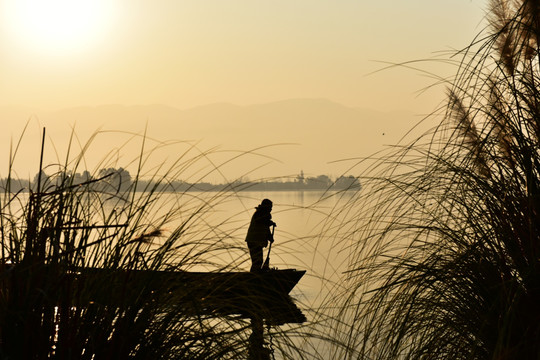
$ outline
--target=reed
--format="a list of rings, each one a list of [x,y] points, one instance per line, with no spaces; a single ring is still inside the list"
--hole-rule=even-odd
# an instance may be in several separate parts
[[[408,145],[394,148],[388,156],[382,157],[363,182],[365,186],[354,207],[348,209],[340,225],[346,232],[340,236],[350,244],[352,254],[346,280],[351,290],[343,292],[343,304],[335,315],[334,335],[340,345],[335,351],[340,358],[377,359],[537,359],[540,353],[540,107],[540,35],[540,2],[524,0],[509,1],[499,0],[490,2],[489,29],[468,47],[455,55],[460,57],[457,74],[449,84],[449,96],[443,113],[433,114],[442,118],[438,126]]]
[[[219,316],[198,309],[199,303],[193,289],[184,288],[178,280],[174,289],[163,277],[151,278],[144,282],[132,280],[143,270],[161,272],[208,271],[229,271],[237,269],[248,259],[243,240],[238,238],[243,225],[234,220],[234,214],[217,224],[211,221],[215,206],[221,202],[234,200],[237,195],[233,186],[223,191],[200,195],[171,188],[174,181],[186,176],[197,176],[199,180],[221,168],[215,163],[207,170],[190,175],[189,170],[196,164],[209,161],[210,152],[196,151],[190,146],[170,165],[161,165],[147,170],[153,151],[147,150],[144,135],[135,139],[142,139],[141,153],[127,164],[136,170],[130,182],[124,182],[118,173],[97,170],[119,166],[111,161],[116,155],[105,158],[94,172],[85,172],[83,178],[75,176],[86,162],[85,157],[97,133],[72,156],[76,142],[73,137],[65,160],[45,165],[42,146],[39,170],[36,180],[17,184],[11,166],[0,195],[1,249],[0,272],[0,357],[4,359],[239,359],[247,357],[252,326],[249,320],[232,314]],[[273,329],[273,346],[279,351],[294,357],[295,349],[286,338],[287,332]],[[16,157],[15,149],[11,155],[12,163]]]

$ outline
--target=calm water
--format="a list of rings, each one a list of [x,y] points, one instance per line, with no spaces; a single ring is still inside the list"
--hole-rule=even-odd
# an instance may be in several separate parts
[[[179,197],[172,194],[165,194],[148,209],[148,217],[143,222],[159,225],[159,221],[154,221],[176,209],[180,209],[176,217],[166,225],[166,230],[174,230],[176,226],[187,220],[193,212],[198,214],[190,229],[183,237],[198,247],[208,239],[217,243],[224,241],[240,250],[223,253],[223,256],[211,259],[215,263],[234,263],[241,269],[248,271],[251,264],[244,239],[255,207],[265,198],[271,199],[274,204],[272,213],[273,219],[277,224],[272,248],[270,265],[281,269],[292,268],[308,271],[291,293],[310,322],[315,320],[316,313],[325,313],[320,307],[336,305],[328,299],[334,299],[346,267],[347,253],[343,238],[339,232],[341,227],[340,210],[355,196],[354,192],[347,193],[329,194],[322,191],[275,191],[272,192],[248,192],[216,194],[211,192],[203,193],[188,192]],[[124,206],[122,202],[112,201],[105,206],[111,206],[111,210]],[[97,225],[102,222],[96,218]],[[206,208],[202,211],[198,210],[202,207]]]
[[[164,227],[165,231],[172,230],[187,219],[194,213],[199,213],[197,217],[189,223],[189,230],[182,237],[196,246],[205,242],[211,246],[211,241],[216,241],[216,247],[221,246],[220,241],[227,241],[229,245],[243,250],[224,253],[210,261],[225,264],[233,263],[247,272],[251,266],[244,239],[252,214],[263,198],[270,198],[274,204],[272,215],[277,225],[274,236],[275,240],[271,250],[270,265],[281,269],[290,268],[308,271],[291,294],[306,301],[310,304],[328,293],[328,289],[332,282],[338,283],[344,270],[347,254],[343,249],[345,245],[340,234],[335,234],[340,226],[339,211],[355,194],[354,192],[328,193],[321,191],[283,191],[253,192],[243,191],[238,193],[190,192],[179,195],[163,194],[148,209],[148,218],[142,221],[160,227],[159,218],[170,213],[175,209],[181,209]],[[126,206],[126,202],[112,200],[105,203],[109,211]],[[18,194],[24,204],[28,194]],[[104,223],[97,217],[95,224]],[[118,222],[130,221],[126,218]],[[267,248],[263,254],[266,258]]]
[[[204,193],[188,192],[173,200],[176,196],[166,194],[153,214],[157,215],[165,213],[178,205],[181,209],[178,219],[169,224],[171,230],[186,219],[190,213],[198,212],[202,204],[213,204],[200,213],[190,227],[190,232],[184,235],[184,241],[191,241],[197,249],[206,246],[210,238],[210,246],[221,247],[223,242],[227,242],[227,247],[235,247],[240,250],[226,251],[217,256],[211,251],[205,251],[203,257],[211,257],[212,262],[225,265],[229,262],[235,264],[240,270],[249,271],[251,264],[244,239],[255,207],[265,198],[271,199],[274,204],[272,213],[273,219],[277,224],[274,235],[275,241],[272,247],[270,266],[282,269],[291,268],[306,270],[306,274],[292,291],[291,295],[308,320],[304,325],[317,332],[328,335],[329,327],[323,320],[327,317],[332,317],[338,305],[338,298],[348,255],[341,231],[342,222],[340,210],[350,205],[347,201],[353,199],[355,192],[328,194],[322,191],[294,191],[244,192],[218,194],[210,192]],[[322,358],[332,358],[332,344],[314,336],[291,337],[290,342],[299,348],[305,348],[323,354]],[[298,324],[280,325],[277,331],[296,328]],[[195,267],[189,270],[205,271],[207,269]],[[266,258],[267,248],[263,254]],[[276,355],[276,359],[282,358]]]
[[[271,267],[283,268],[291,268],[307,270],[307,274],[293,291],[292,295],[312,305],[321,301],[333,287],[333,283],[338,281],[345,269],[346,253],[343,249],[345,245],[338,236],[334,235],[336,231],[335,227],[339,227],[340,219],[334,217],[338,211],[334,208],[344,203],[353,196],[353,192],[349,193],[329,194],[322,191],[274,191],[272,192],[241,192],[218,204],[208,218],[212,225],[221,226],[229,232],[239,246],[245,246],[244,239],[250,219],[255,207],[265,198],[271,199],[274,203],[272,214],[277,225],[274,236],[275,240],[271,250]],[[250,258],[246,255],[241,266],[247,271],[250,266]],[[197,194],[203,197],[209,195]]]
[[[299,192],[291,191],[287,192],[243,192],[233,200],[224,202],[216,208],[218,217],[226,218],[229,214],[235,214],[234,219],[238,224],[236,241],[245,246],[243,241],[254,208],[265,198],[271,199],[274,203],[272,214],[277,226],[275,230],[275,241],[272,247],[271,258],[271,265],[280,268],[294,268],[308,271],[292,291],[291,295],[308,319],[307,325],[316,331],[327,335],[328,325],[323,321],[326,316],[332,317],[338,305],[338,297],[342,284],[348,258],[347,244],[343,240],[341,210],[342,206],[351,206],[350,199],[354,208],[354,193],[327,194],[321,191]],[[315,337],[303,338],[290,339],[300,348],[305,347],[322,355],[322,358],[334,359],[333,344]],[[250,266],[250,257],[246,256],[242,267],[247,271]]]

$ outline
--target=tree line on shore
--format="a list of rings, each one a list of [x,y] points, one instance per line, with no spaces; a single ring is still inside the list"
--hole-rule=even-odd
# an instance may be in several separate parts
[[[61,186],[73,186],[84,185],[91,186],[95,191],[112,192],[124,191],[136,186],[138,191],[146,191],[150,189],[162,191],[224,191],[228,190],[241,191],[292,191],[315,190],[350,190],[359,191],[361,187],[358,177],[350,175],[342,175],[332,179],[329,175],[304,176],[303,170],[297,177],[281,177],[269,179],[255,180],[238,179],[228,183],[215,184],[203,181],[197,182],[192,182],[177,180],[165,183],[132,176],[129,171],[121,167],[117,168],[110,167],[101,169],[94,175],[88,171],[69,173],[64,172],[50,175],[43,171],[35,175],[32,180],[5,178],[0,179],[0,188],[13,192],[25,192],[38,189],[38,183],[41,191],[52,191]]]

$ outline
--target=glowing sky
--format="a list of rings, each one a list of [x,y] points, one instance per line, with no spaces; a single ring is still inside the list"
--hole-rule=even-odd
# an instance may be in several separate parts
[[[165,104],[182,108],[217,102],[249,104],[293,98],[327,98],[346,105],[379,109],[406,109],[427,113],[441,95],[437,91],[416,98],[416,92],[434,81],[415,72],[393,69],[371,76],[365,76],[383,66],[376,60],[395,62],[434,57],[438,51],[464,47],[483,26],[481,22],[485,1],[465,0],[399,0],[377,1],[343,0],[159,0],[52,0],[48,1],[16,0],[1,0],[0,45],[0,106],[17,105],[53,109],[82,105],[119,104]],[[435,64],[425,64],[426,68],[446,76],[452,70]]]

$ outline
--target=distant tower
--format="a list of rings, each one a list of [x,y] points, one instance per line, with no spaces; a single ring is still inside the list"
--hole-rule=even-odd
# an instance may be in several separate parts
[[[301,172],[299,176],[297,176],[297,181],[302,184],[304,183],[304,173],[302,169]]]

